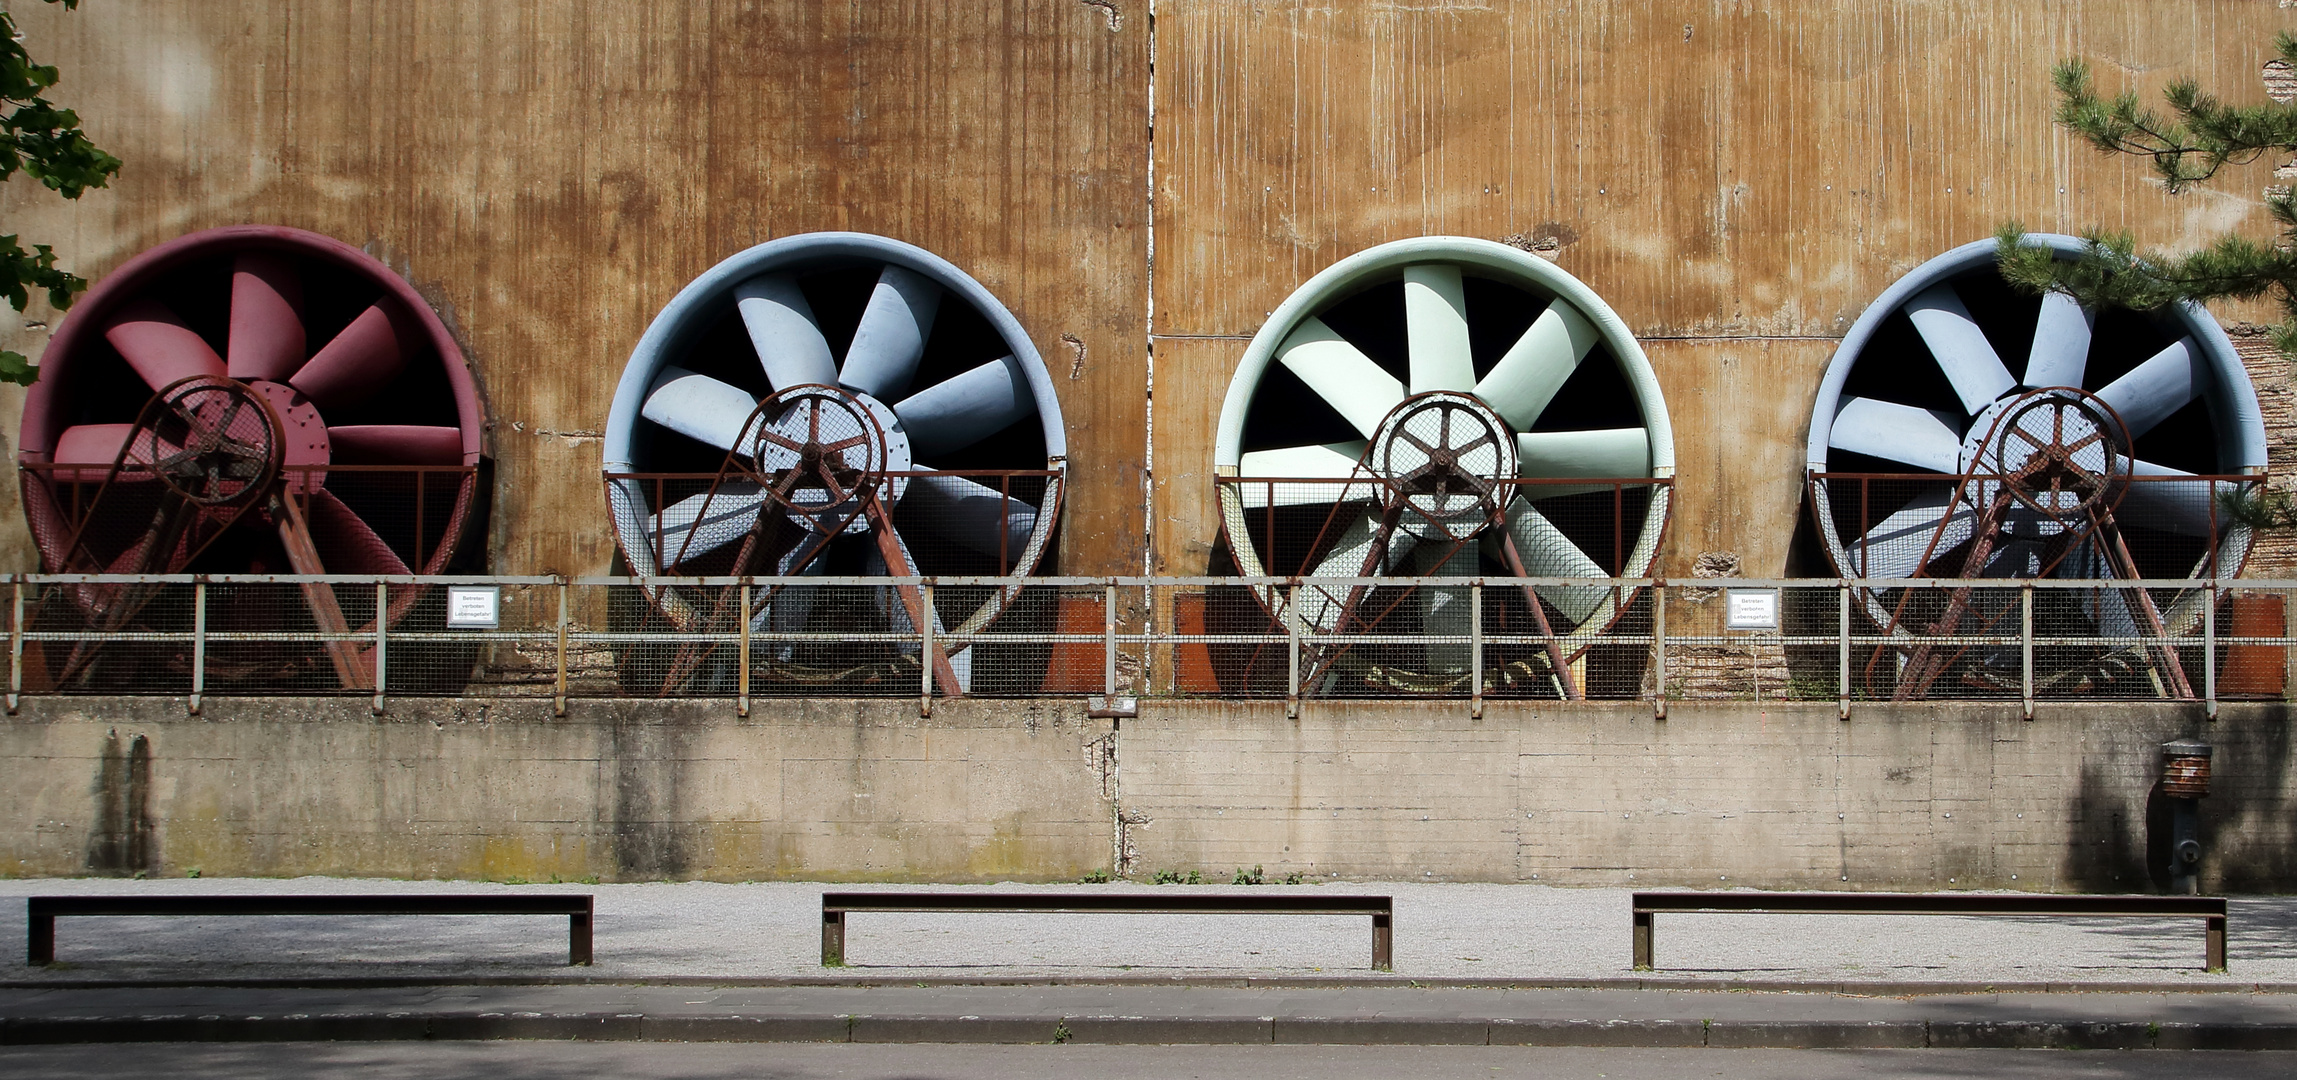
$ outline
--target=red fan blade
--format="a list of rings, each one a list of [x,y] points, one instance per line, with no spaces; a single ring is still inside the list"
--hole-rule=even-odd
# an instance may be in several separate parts
[[[97,467],[78,469],[56,469],[53,475],[58,482],[95,483],[103,479],[114,461],[119,460],[121,450],[138,430],[135,424],[86,424],[66,428],[59,437],[52,460],[59,465],[88,465]],[[148,441],[128,457],[129,462],[150,464],[150,446]],[[129,473],[121,479],[152,479],[152,473]]]
[[[405,366],[405,345],[410,339],[383,303],[377,303],[358,316],[287,381],[318,405],[323,412],[352,405],[387,385]]]
[[[301,283],[292,263],[277,254],[248,251],[235,259],[227,356],[228,374],[235,379],[283,381],[296,373],[306,359],[306,336],[300,315]]]
[[[312,542],[328,574],[408,574],[412,572],[372,528],[331,492],[321,489],[314,492],[306,506]]]
[[[411,465],[458,466],[464,464],[462,430],[454,427],[411,425],[346,425],[328,428],[332,463],[347,465]]]
[[[171,310],[154,299],[139,299],[126,304],[105,333],[105,338],[136,371],[150,388],[157,390],[184,378],[200,375],[225,375],[225,365],[212,348]]]

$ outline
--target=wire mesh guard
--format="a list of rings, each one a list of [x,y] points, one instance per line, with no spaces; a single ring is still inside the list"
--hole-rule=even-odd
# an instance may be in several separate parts
[[[1576,686],[1589,699],[2016,701],[2285,699],[2292,581],[1873,580],[1787,581],[1520,578],[1515,576],[1342,578],[881,578],[631,579],[26,575],[11,579],[9,694],[252,695],[449,695],[528,698],[1039,697],[1102,695],[1285,699],[1558,699]],[[1621,611],[1598,632],[1579,639],[1540,628],[1531,611],[1592,593]],[[449,590],[475,588],[500,598],[493,627],[449,626]],[[674,588],[717,621],[709,631],[672,626],[647,593]],[[1340,629],[1316,629],[1306,613],[1345,599],[1366,615]],[[1745,594],[1769,595],[1770,623],[1743,630],[1733,615]],[[90,603],[135,606],[127,628],[107,630],[90,619]],[[341,630],[319,627],[312,592],[323,589],[344,619]],[[2159,633],[2117,617],[2147,605],[2168,614]],[[338,677],[342,662],[379,674],[365,687]],[[973,631],[958,628],[994,599],[998,613]],[[774,618],[794,601],[808,614],[802,626]],[[1896,614],[1889,625],[1866,618],[1870,603]],[[946,677],[962,657],[963,683]]]

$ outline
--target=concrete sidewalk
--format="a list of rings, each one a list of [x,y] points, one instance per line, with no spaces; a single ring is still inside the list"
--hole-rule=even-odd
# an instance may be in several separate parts
[[[68,988],[0,990],[0,1043],[503,1039],[809,1042],[1524,1045],[1670,1047],[1896,1048],[2297,1049],[2297,996],[2270,994],[1985,994],[1891,997],[1672,990],[1495,990],[1394,987],[1288,988],[1064,986],[864,987],[440,986],[402,989]]]
[[[874,983],[1015,981],[1301,983],[1755,987],[1899,994],[1985,988],[2214,991],[2297,988],[2297,897],[2242,897],[2232,901],[2228,973],[2204,974],[2198,920],[1736,915],[1661,916],[1657,927],[1657,972],[1631,970],[1628,891],[1509,885],[1354,882],[1307,886],[998,885],[938,888],[1047,891],[1126,888],[1375,893],[1395,897],[1394,976],[1370,970],[1369,920],[1359,916],[857,915],[849,926],[847,968],[819,966],[819,883],[542,885],[309,878],[297,879],[0,879],[0,986],[211,983],[567,982]],[[25,896],[50,894],[195,893],[469,892],[520,890],[592,893],[597,903],[595,967],[567,968],[563,917],[170,918],[66,918],[58,924],[58,967],[37,969],[20,964]]]

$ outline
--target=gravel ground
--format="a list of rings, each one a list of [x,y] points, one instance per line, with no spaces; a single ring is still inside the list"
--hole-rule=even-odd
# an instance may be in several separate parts
[[[2201,973],[2202,935],[2197,920],[1720,915],[1663,916],[1657,924],[1658,977],[1772,981],[2297,983],[2297,897],[2236,897],[2229,936],[2230,975]],[[862,914],[849,921],[847,976],[899,977],[1322,976],[1369,975],[1369,921],[1363,917],[924,914]],[[0,967],[0,981],[28,977],[78,979],[306,976],[564,975],[565,919],[552,916],[311,918],[80,918],[59,922],[57,968]],[[819,976],[819,883],[534,885],[312,877],[295,879],[0,879],[0,936],[22,932],[25,896],[61,894],[579,891],[597,896],[596,966],[583,974],[601,978],[699,977],[737,979]],[[1395,973],[1401,977],[1543,980],[1630,978],[1628,890],[1505,885],[1364,882],[1254,889],[1385,894],[1395,897]],[[1022,892],[1058,891],[1079,885],[948,886]],[[1114,885],[1094,889],[1192,888]]]

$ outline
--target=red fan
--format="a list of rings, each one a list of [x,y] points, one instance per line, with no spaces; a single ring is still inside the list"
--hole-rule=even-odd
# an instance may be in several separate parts
[[[51,572],[130,574],[201,572],[396,574],[443,572],[466,531],[476,491],[483,413],[459,347],[431,309],[403,280],[359,250],[316,234],[278,227],[231,227],[192,234],[147,251],[122,266],[88,294],[52,339],[25,408],[19,458],[27,515],[45,566]],[[76,586],[71,594],[92,624],[112,630],[132,625],[152,595],[152,585]],[[372,686],[374,658],[350,642],[335,642],[328,657],[344,687]],[[335,634],[352,630],[331,586],[307,584],[302,589],[317,629]],[[418,590],[404,588],[376,618],[395,620],[416,600]],[[87,658],[75,653],[62,678],[78,673]]]

